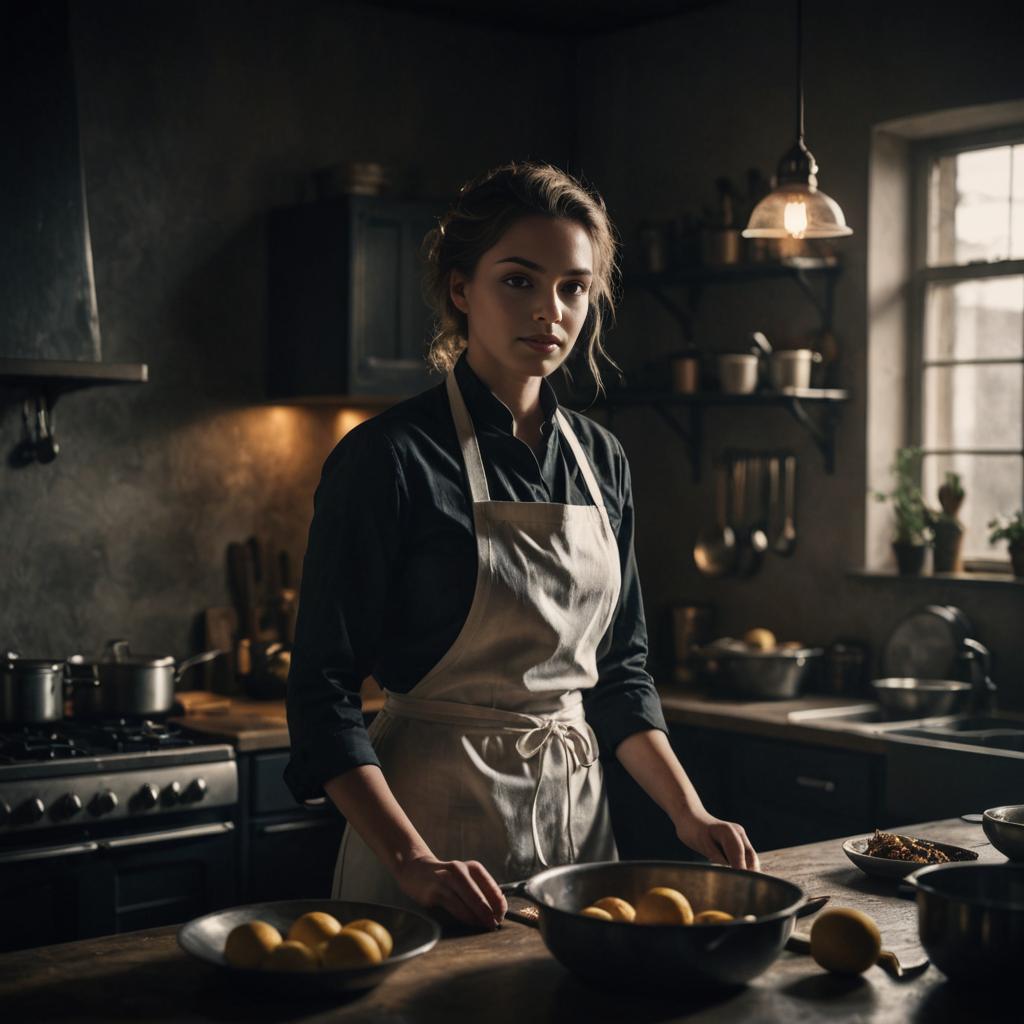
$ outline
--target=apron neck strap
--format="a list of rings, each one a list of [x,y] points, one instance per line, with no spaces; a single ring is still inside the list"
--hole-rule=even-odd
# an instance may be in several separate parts
[[[490,496],[480,449],[474,426],[452,369],[447,375],[446,388],[467,473],[473,502],[490,501]],[[594,505],[600,508],[604,506],[603,498],[588,459],[562,411],[558,409],[555,413],[559,426],[575,457]]]

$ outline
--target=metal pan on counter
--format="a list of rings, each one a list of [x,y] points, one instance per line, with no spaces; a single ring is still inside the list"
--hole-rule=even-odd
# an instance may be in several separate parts
[[[642,993],[721,989],[743,985],[774,963],[793,930],[795,918],[812,909],[800,887],[771,875],[716,865],[667,861],[614,861],[553,867],[526,880],[501,886],[505,894],[524,897],[538,908],[540,932],[549,951],[569,970],[590,983]],[[579,912],[603,897],[617,896],[632,904],[656,885],[678,889],[696,910],[716,908],[737,918],[727,923],[688,925],[641,924],[599,920]]]

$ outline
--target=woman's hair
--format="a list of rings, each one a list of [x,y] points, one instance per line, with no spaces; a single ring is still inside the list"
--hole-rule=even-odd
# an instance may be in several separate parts
[[[597,358],[601,356],[622,372],[603,346],[601,336],[605,323],[614,323],[616,295],[619,281],[618,240],[601,196],[564,171],[547,163],[511,162],[491,170],[462,186],[455,201],[424,239],[422,249],[426,264],[423,286],[424,299],[434,311],[436,320],[427,358],[433,368],[446,374],[468,342],[468,317],[450,301],[451,271],[457,270],[472,280],[479,260],[519,220],[531,216],[567,219],[581,225],[589,236],[595,257],[589,297],[589,309],[574,352],[581,342],[599,393],[604,390]],[[569,381],[573,378],[566,361],[561,365]]]

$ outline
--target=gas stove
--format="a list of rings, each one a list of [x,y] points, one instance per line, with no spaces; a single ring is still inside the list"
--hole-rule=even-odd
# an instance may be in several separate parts
[[[213,744],[181,727],[148,719],[119,719],[94,722],[66,720],[41,726],[0,727],[0,844],[14,836],[70,827],[89,829],[118,823],[126,828],[147,827],[154,819],[217,807],[232,807],[237,799],[237,775],[232,747],[222,744]]]

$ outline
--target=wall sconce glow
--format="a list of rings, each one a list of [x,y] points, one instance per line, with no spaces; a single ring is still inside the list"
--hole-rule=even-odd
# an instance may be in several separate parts
[[[804,142],[804,97],[802,63],[802,0],[797,0],[797,140],[778,163],[775,188],[756,205],[742,234],[745,238],[828,238],[848,236],[854,232],[847,226],[841,206],[817,187],[818,164]]]
[[[363,409],[345,408],[338,411],[336,423],[336,433],[339,439],[361,423],[372,417],[373,413]]]

